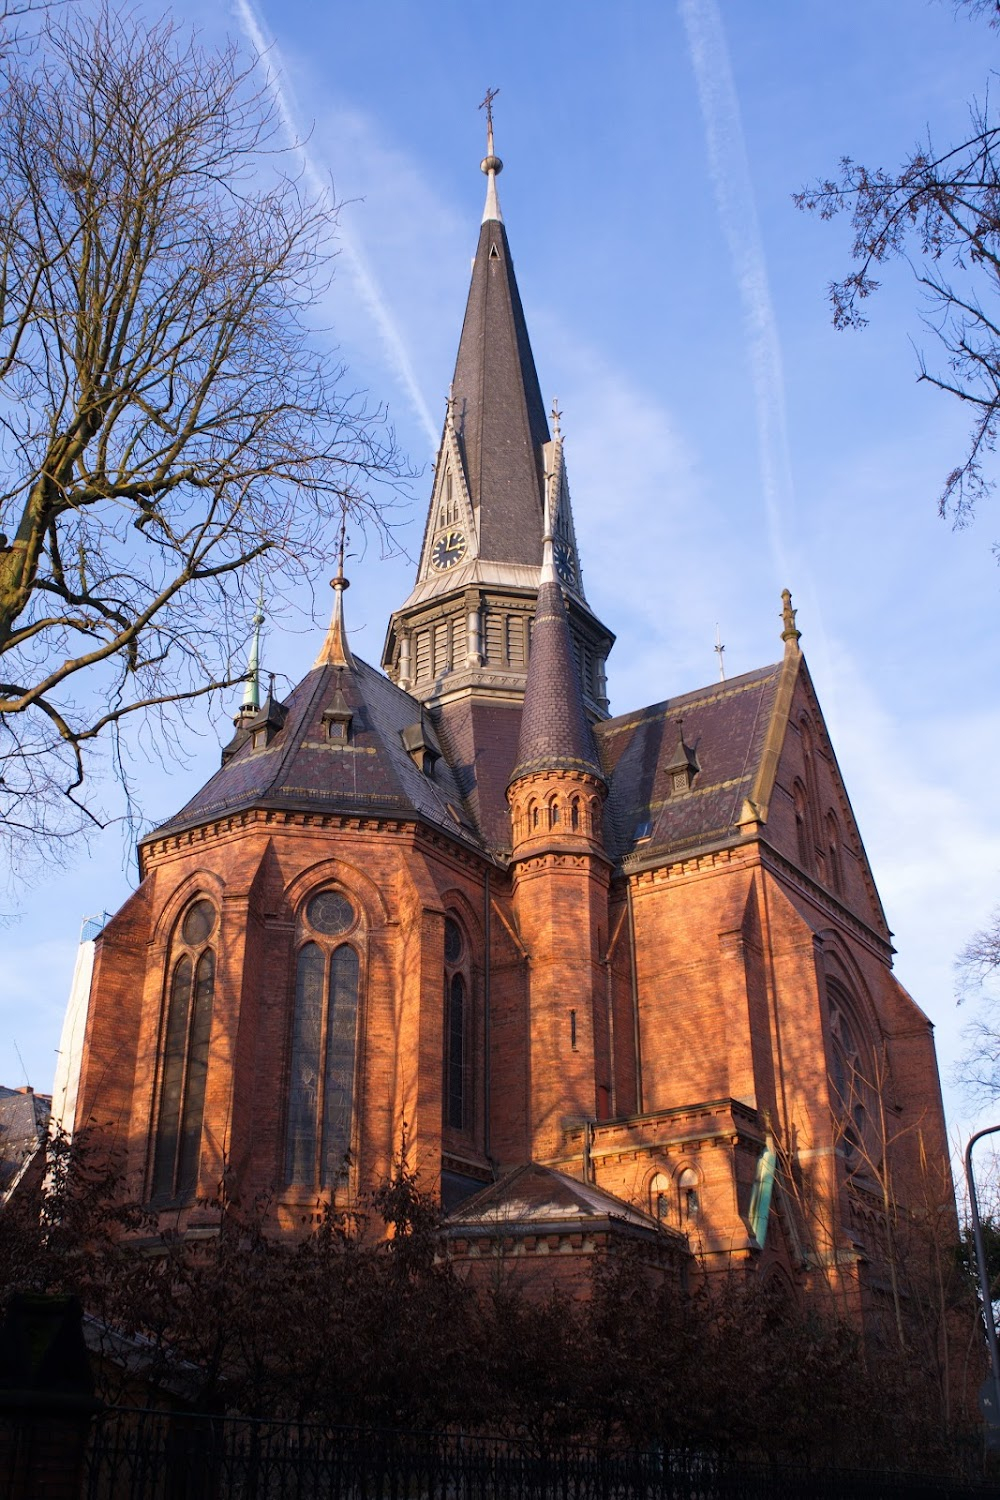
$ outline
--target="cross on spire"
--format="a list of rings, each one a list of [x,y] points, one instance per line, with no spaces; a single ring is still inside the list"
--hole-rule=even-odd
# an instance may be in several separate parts
[[[499,92],[499,88],[487,88],[485,96],[478,108],[485,109],[487,122],[487,157],[492,157],[494,153],[493,132],[493,101]]]
[[[487,122],[487,153],[481,163],[481,169],[488,178],[487,198],[482,222],[493,221],[503,222],[496,190],[496,179],[504,164],[494,151],[493,114],[492,103],[500,90],[487,88],[486,96],[478,108],[486,110]]]

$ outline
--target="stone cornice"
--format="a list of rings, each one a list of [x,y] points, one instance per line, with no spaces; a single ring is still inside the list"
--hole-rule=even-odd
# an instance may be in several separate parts
[[[325,831],[391,838],[403,838],[413,844],[431,845],[465,867],[493,866],[498,863],[489,851],[474,846],[457,831],[453,836],[413,816],[393,816],[391,812],[378,810],[368,811],[327,810],[304,807],[269,807],[264,804],[225,814],[164,833],[153,833],[140,842],[138,852],[141,878],[163,860],[191,850],[229,842],[232,837],[294,830]]]
[[[774,876],[806,898],[815,907],[847,929],[884,962],[890,962],[894,949],[889,936],[880,932],[846,906],[837,896],[800,869],[758,833],[750,836],[716,841],[683,850],[652,851],[644,857],[636,855],[627,856],[619,862],[620,875],[633,881],[636,889],[652,881],[656,883],[716,872],[721,867],[735,863],[743,863],[749,866],[760,864]]]

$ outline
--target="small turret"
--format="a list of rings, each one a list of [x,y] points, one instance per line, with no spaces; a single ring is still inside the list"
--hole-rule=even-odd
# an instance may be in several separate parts
[[[556,572],[550,507],[546,502],[542,568],[516,763],[508,788],[512,825],[514,903],[520,936],[528,955],[528,1046],[532,1060],[528,1150],[534,1160],[565,1163],[567,1131],[604,1114],[610,1093],[610,1061],[607,1051],[607,1001],[601,942],[608,929],[609,861],[603,849],[602,822],[607,786],[584,707],[562,592]]]

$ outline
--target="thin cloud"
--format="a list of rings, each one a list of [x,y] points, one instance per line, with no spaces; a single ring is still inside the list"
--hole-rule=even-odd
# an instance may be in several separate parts
[[[405,342],[383,294],[357,242],[342,223],[339,227],[339,241],[344,259],[354,279],[362,302],[372,319],[392,369],[425,433],[432,453],[437,449],[438,431],[419,386]],[[235,13],[244,32],[257,54],[282,121],[290,145],[299,153],[307,182],[314,195],[332,206],[330,187],[303,144],[303,137],[297,126],[287,87],[279,80],[277,64],[281,60],[276,43],[267,43],[262,19],[247,0],[235,0]]]
[[[770,545],[775,565],[783,582],[789,578],[789,562],[783,542],[783,513],[790,508],[792,492],[787,434],[782,357],[770,291],[739,106],[722,21],[715,0],[678,0],[678,9],[684,26],[705,130],[710,175],[720,219],[735,272],[744,316],[755,399],[762,481]]]

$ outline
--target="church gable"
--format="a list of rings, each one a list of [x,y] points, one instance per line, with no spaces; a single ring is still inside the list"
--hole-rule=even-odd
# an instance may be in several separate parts
[[[765,839],[808,877],[817,883],[886,939],[890,936],[885,915],[826,725],[804,660],[796,652],[797,666],[786,710],[772,727],[772,741],[781,737],[771,785],[755,788],[766,808]]]

